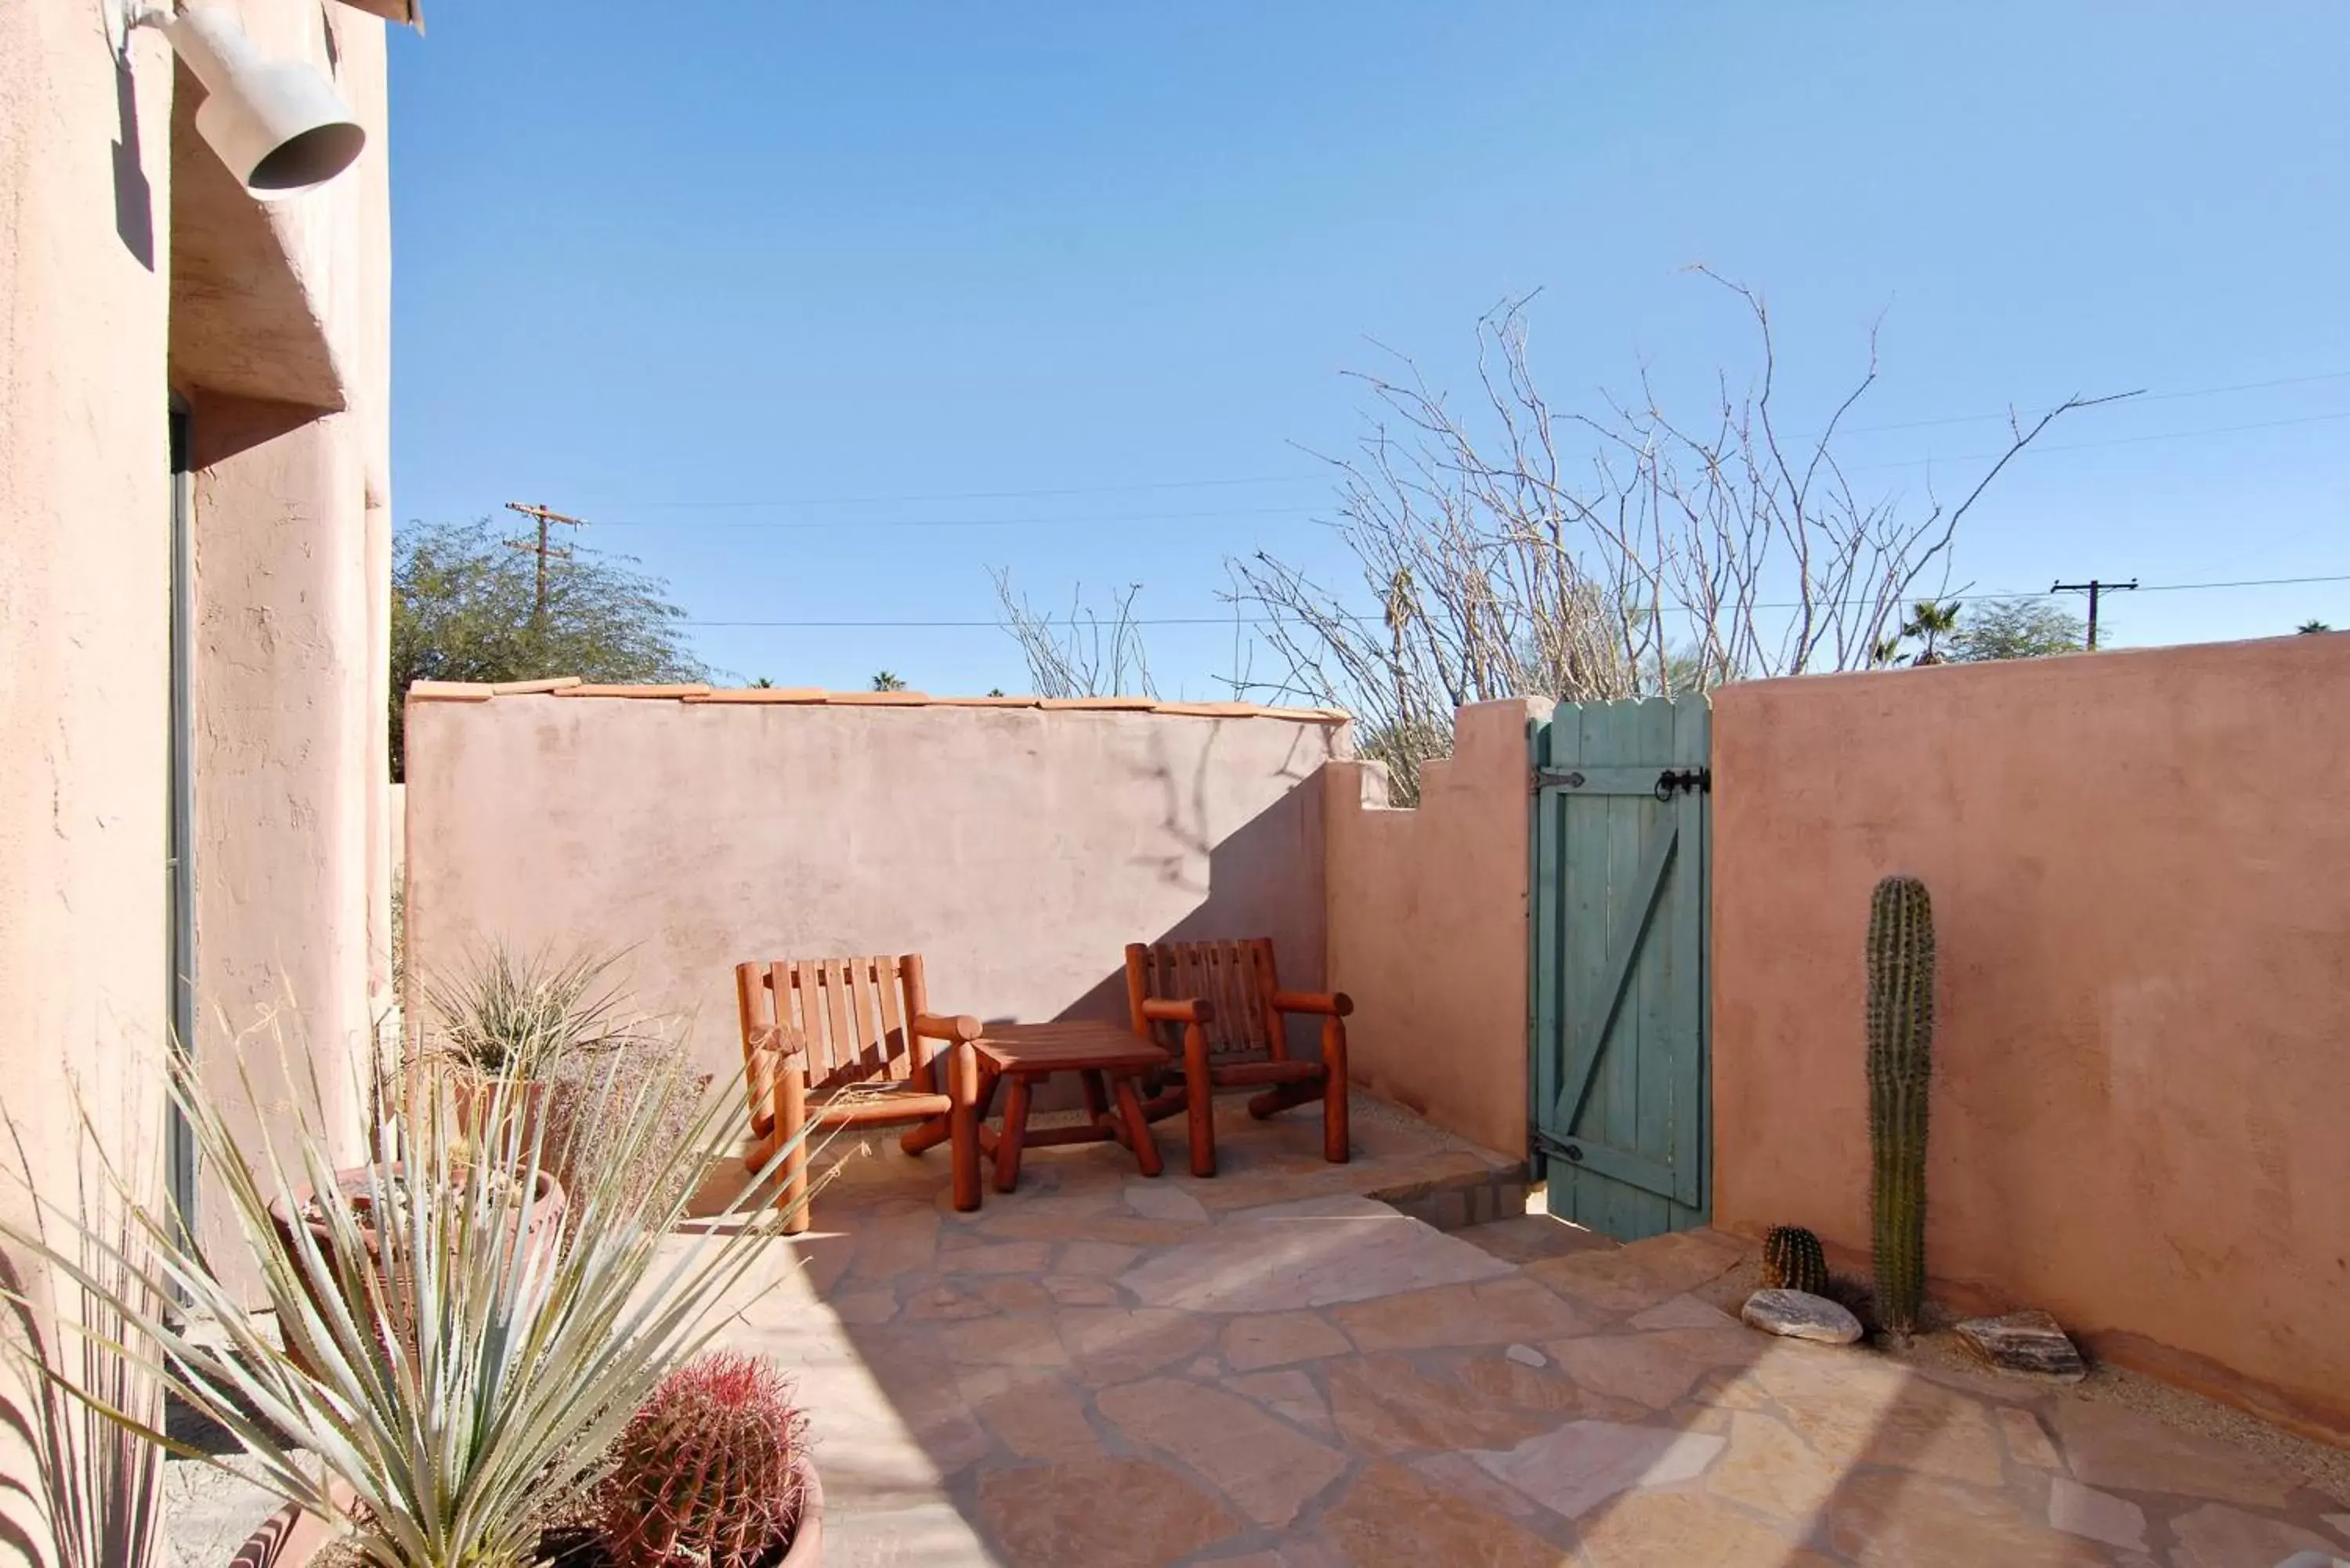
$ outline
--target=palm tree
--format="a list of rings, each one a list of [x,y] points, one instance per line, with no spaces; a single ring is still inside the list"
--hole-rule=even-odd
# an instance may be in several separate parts
[[[2321,620],[2312,619],[2300,625],[2295,630],[2301,634],[2313,634],[2329,632],[2334,629],[2329,624]]]
[[[1915,640],[1922,646],[1906,662],[1915,666],[1933,665],[1946,661],[1939,649],[1939,639],[1957,632],[1961,605],[1956,601],[1946,605],[1931,600],[1917,601],[1910,615],[1895,636],[1878,644],[1875,650],[1877,663],[1900,663],[1899,651],[1903,642]]]
[[[871,677],[871,690],[878,692],[901,691],[906,690],[906,681],[892,671],[885,670]]]

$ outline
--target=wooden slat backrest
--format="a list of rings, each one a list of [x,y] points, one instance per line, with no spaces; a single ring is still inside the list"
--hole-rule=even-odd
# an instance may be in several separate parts
[[[910,955],[775,961],[737,966],[738,999],[743,1012],[754,1126],[773,1094],[775,1056],[771,1042],[778,1035],[806,1044],[805,1071],[810,1089],[819,1091],[874,1081],[909,1082],[928,1090],[931,1079],[926,1044],[912,1034],[911,1018],[925,1008],[920,960]]]
[[[1283,1024],[1271,1002],[1277,986],[1273,944],[1269,938],[1238,940],[1159,943],[1146,949],[1143,963],[1145,995],[1159,999],[1200,999],[1211,1002],[1215,1015],[1208,1029],[1211,1056],[1230,1058],[1265,1056],[1277,1060],[1286,1058]]]

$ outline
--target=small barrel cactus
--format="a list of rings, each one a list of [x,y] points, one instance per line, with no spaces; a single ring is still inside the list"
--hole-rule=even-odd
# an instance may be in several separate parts
[[[1793,1290],[1816,1295],[1827,1294],[1828,1276],[1823,1247],[1814,1232],[1800,1227],[1774,1226],[1767,1232],[1762,1248],[1762,1287]]]
[[[1935,950],[1931,905],[1926,887],[1915,877],[1897,876],[1884,878],[1875,889],[1867,937],[1866,1012],[1876,1310],[1883,1327],[1898,1337],[1915,1330],[1922,1305],[1925,1283],[1925,1169],[1934,1009]]]
[[[769,1360],[731,1353],[711,1353],[696,1358],[669,1376],[634,1416],[618,1447],[615,1467],[603,1484],[599,1523],[612,1559],[623,1568],[670,1568],[688,1563],[716,1568],[746,1568],[788,1541],[798,1521],[801,1501],[800,1459],[806,1418],[792,1404],[792,1384]]]

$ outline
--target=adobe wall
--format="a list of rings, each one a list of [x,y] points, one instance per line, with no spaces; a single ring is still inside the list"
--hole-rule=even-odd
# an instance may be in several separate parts
[[[2350,1103],[2350,635],[1735,684],[1714,696],[1714,1201],[1717,1224],[1747,1233],[1796,1222],[1865,1260],[1869,1237],[1861,951],[1872,885],[1888,872],[1921,876],[1934,898],[1939,962],[1927,1210],[1929,1268],[1960,1293],[2048,1309],[2102,1353],[2310,1423],[2350,1433],[2350,1147],[2341,1108]]]

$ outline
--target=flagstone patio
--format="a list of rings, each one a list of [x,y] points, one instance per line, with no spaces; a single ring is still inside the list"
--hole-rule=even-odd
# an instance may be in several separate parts
[[[1773,1339],[1742,1327],[1696,1293],[1742,1261],[1738,1244],[1702,1231],[1615,1249],[1522,1222],[1448,1235],[1368,1197],[1487,1181],[1499,1162],[1383,1108],[1364,1105],[1354,1164],[1325,1166],[1313,1116],[1261,1125],[1224,1111],[1218,1179],[1139,1178],[1115,1145],[1048,1151],[1030,1160],[1019,1191],[959,1215],[946,1202],[944,1162],[859,1157],[816,1199],[816,1221],[727,1337],[798,1367],[827,1498],[828,1563],[1110,1568],[1182,1563],[1279,1568],[1775,1565],[2106,1564],[2264,1568],[2303,1552],[2350,1559],[2350,1509],[2268,1459],[2070,1390],[1905,1365],[1867,1351]]]

